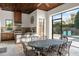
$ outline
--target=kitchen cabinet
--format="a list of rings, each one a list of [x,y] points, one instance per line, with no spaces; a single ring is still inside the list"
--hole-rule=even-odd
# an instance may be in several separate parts
[[[4,32],[2,33],[1,34],[1,41],[3,41],[14,40],[14,33],[12,32],[8,33],[10,32]]]
[[[22,13],[20,12],[14,12],[14,22],[17,23],[21,23],[22,21],[21,22],[22,17]]]

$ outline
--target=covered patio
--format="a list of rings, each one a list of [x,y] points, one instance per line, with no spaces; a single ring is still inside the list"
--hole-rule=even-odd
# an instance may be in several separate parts
[[[0,17],[1,15],[0,20],[0,56],[79,56],[79,25],[78,18],[79,20],[79,3],[9,3],[11,4],[7,3],[0,3]]]

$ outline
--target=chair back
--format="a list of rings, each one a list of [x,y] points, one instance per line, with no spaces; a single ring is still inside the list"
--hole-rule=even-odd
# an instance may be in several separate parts
[[[27,44],[23,42],[21,42],[23,47],[23,51],[26,56],[36,56],[37,52],[36,54],[35,50],[31,49],[33,48],[27,45],[29,44],[25,45]]]
[[[61,51],[63,55],[64,55],[68,54],[69,57],[70,53],[69,53],[70,47],[72,43],[72,41],[69,41],[64,44],[66,45],[63,45],[61,49],[63,49]]]
[[[39,38],[38,36],[31,36],[31,41],[35,41],[40,39]]]
[[[21,41],[22,47],[23,47],[23,51],[26,55],[27,49],[25,43]]]
[[[67,46],[69,49],[72,43],[72,41],[68,41],[67,44]]]
[[[41,35],[40,40],[44,40],[48,39],[47,36],[42,36]]]
[[[62,36],[60,39],[65,41],[68,42],[68,37],[66,36]]]

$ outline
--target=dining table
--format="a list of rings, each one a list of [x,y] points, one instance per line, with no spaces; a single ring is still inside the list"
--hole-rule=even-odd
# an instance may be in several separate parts
[[[63,40],[53,39],[49,39],[47,40],[40,40],[28,42],[28,45],[35,48],[49,48],[49,46],[59,46],[67,42]]]
[[[36,51],[41,52],[37,54],[40,55],[42,54],[40,53],[46,49],[49,49],[50,46],[54,47],[58,46],[59,48],[58,47],[58,52],[56,52],[60,55],[62,54],[59,52],[60,46],[66,43],[66,41],[65,40],[61,40],[60,38],[60,40],[56,39],[45,39],[47,40],[42,40],[32,41],[28,42],[28,45],[33,48],[35,48]]]

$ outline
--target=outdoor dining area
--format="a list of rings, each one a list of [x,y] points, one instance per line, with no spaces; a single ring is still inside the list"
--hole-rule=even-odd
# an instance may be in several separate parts
[[[70,54],[70,47],[72,43],[72,41],[69,41],[66,36],[63,36],[59,39],[49,39],[45,36],[44,38],[44,36],[42,37],[32,36],[31,39],[31,41],[27,42],[22,42],[24,41],[19,42],[22,44],[24,54],[26,55],[24,56],[69,56]]]

